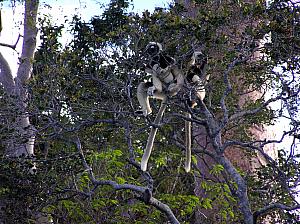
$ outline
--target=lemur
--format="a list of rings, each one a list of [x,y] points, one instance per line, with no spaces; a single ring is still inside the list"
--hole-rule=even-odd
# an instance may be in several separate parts
[[[149,97],[158,99],[162,100],[166,99],[167,95],[172,96],[176,95],[182,87],[184,83],[184,76],[180,69],[176,65],[175,59],[163,52],[161,44],[156,42],[150,42],[146,47],[145,52],[148,58],[149,58],[149,62],[146,66],[145,71],[152,76],[152,82],[143,82],[138,85],[137,92],[137,97],[142,110],[137,111],[137,114],[141,114],[145,116],[149,115],[152,111],[149,102]]]
[[[193,109],[197,104],[195,97],[196,96],[199,100],[203,101],[205,97],[206,92],[205,87],[209,79],[209,74],[206,74],[207,62],[207,57],[200,51],[195,51],[193,54],[191,59],[188,64],[186,78],[187,84],[190,89],[188,105]],[[185,141],[186,155],[185,168],[186,172],[189,172],[191,168],[191,156],[192,134],[192,126],[190,121],[186,119],[185,124]],[[191,114],[187,113],[186,115],[188,119],[191,119]]]
[[[163,53],[161,44],[156,42],[150,42],[146,47],[145,52],[149,58],[149,62],[144,70],[152,76],[152,82],[143,82],[139,84],[137,91],[137,98],[143,110],[137,112],[146,116],[152,112],[149,102],[149,97],[156,98],[162,100],[162,103],[154,122],[155,126],[159,124],[166,108],[166,104],[167,96],[173,96],[177,94],[184,85],[184,81],[185,79],[192,90],[190,95],[189,106],[193,108],[197,105],[194,95],[201,100],[203,100],[205,96],[205,85],[210,77],[206,74],[207,58],[199,51],[194,52],[192,57],[188,64],[186,78],[178,67],[177,67],[175,59],[164,53]],[[148,162],[153,146],[157,128],[152,126],[147,142],[147,143],[141,163],[141,170],[146,171]],[[185,121],[186,143],[185,142],[186,150],[186,157],[185,168],[186,172],[190,172],[191,162],[191,121]],[[187,113],[188,118],[191,118],[191,114]]]
[[[166,102],[168,96],[173,96],[177,94],[180,90],[184,84],[184,76],[182,72],[176,65],[175,59],[163,52],[161,44],[156,42],[150,42],[146,47],[145,52],[148,58],[149,58],[149,62],[146,66],[145,71],[152,76],[152,82],[143,82],[138,85],[137,92],[137,97],[142,110],[137,112],[145,116],[149,115],[152,111],[149,102],[149,97],[150,97],[162,100],[162,102],[158,113],[154,121],[155,126],[159,124],[162,118],[167,105]],[[152,126],[150,132],[145,150],[141,162],[141,170],[146,171],[149,158],[153,147],[155,136],[156,136],[157,128]]]

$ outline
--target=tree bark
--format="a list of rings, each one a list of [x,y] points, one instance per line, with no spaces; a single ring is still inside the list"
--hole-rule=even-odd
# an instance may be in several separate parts
[[[249,201],[247,193],[247,185],[245,181],[232,164],[226,157],[222,155],[223,156],[217,156],[216,158],[218,162],[222,165],[236,183],[238,188],[235,192],[239,200],[238,202],[240,211],[243,215],[245,224],[253,224],[253,215],[251,210]]]
[[[12,114],[0,114],[4,118],[8,129],[12,133],[9,139],[4,143],[5,149],[5,155],[8,157],[16,157],[23,155],[30,157],[34,155],[35,128],[30,123],[29,114],[27,111],[27,105],[28,93],[25,84],[30,79],[31,75],[33,61],[34,51],[36,47],[37,30],[36,23],[39,0],[25,0],[24,29],[22,51],[17,74],[13,75],[7,61],[0,52],[0,82],[2,85],[6,95],[4,96],[13,104],[7,106],[12,108]],[[0,223],[6,223],[5,218],[5,209],[7,202],[3,197],[0,200]]]
[[[25,3],[24,28],[22,51],[20,59],[20,64],[16,76],[15,80],[13,83],[11,72],[7,72],[2,76],[6,78],[4,78],[2,83],[4,87],[10,95],[13,94],[16,100],[15,104],[18,116],[15,123],[11,125],[15,133],[15,137],[14,137],[8,141],[6,151],[6,155],[10,157],[16,157],[22,155],[29,156],[33,156],[34,154],[35,129],[30,123],[29,117],[29,113],[27,111],[27,103],[26,103],[28,96],[27,90],[25,87],[25,83],[30,79],[31,75],[34,52],[36,46],[37,30],[36,23],[39,0],[26,0]],[[2,65],[9,68],[10,67],[3,62],[6,60],[3,60]],[[11,69],[6,69],[8,71]]]

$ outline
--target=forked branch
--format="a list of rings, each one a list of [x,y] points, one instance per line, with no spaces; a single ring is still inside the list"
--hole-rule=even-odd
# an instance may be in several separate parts
[[[0,42],[0,46],[11,48],[11,49],[16,50],[16,47],[20,39],[20,37],[23,37],[21,36],[23,35],[19,34],[17,39],[15,43],[16,44],[9,45],[11,44],[1,43]]]
[[[111,186],[114,190],[131,190],[136,192],[140,194],[141,196],[137,198],[145,203],[153,206],[165,214],[168,218],[171,224],[179,224],[179,222],[172,211],[169,206],[163,203],[157,199],[152,196],[152,193],[148,188],[131,184],[118,184],[117,182],[110,180],[97,180],[95,177],[91,167],[88,164],[86,160],[83,152],[81,143],[79,138],[77,137],[74,142],[84,167],[88,174],[91,181],[95,187],[95,189],[99,186],[103,185],[107,185]]]

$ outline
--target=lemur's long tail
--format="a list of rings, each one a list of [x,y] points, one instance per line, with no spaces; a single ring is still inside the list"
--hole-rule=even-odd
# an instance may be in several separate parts
[[[158,129],[157,126],[161,121],[165,110],[167,106],[166,101],[168,100],[164,99],[161,104],[160,108],[156,117],[154,121],[154,128],[152,125],[148,138],[146,147],[141,161],[141,169],[142,171],[146,171],[147,167],[148,159],[149,161],[150,156],[153,146],[156,134]]]
[[[192,134],[191,121],[187,120],[185,122],[185,141],[186,155],[185,166],[185,170],[186,172],[190,172],[191,166],[191,153],[192,137],[191,139]],[[188,119],[191,119],[191,114],[187,112],[186,115]]]

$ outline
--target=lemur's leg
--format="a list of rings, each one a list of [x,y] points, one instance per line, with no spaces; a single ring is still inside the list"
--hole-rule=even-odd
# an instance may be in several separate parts
[[[148,92],[148,88],[152,86],[152,83],[150,82],[143,82],[139,84],[137,90],[137,98],[139,103],[142,108],[142,110],[136,112],[141,113],[145,116],[149,115],[152,111],[151,107],[150,106]]]
[[[170,71],[175,80],[172,81],[175,83],[171,83],[168,88],[168,94],[171,96],[175,96],[182,88],[183,87],[185,78],[181,70],[174,66],[172,66],[171,71]]]
[[[152,73],[152,80],[153,86],[149,87],[148,90],[148,95],[151,96],[155,95],[155,93],[159,92],[160,94],[163,90],[163,86],[162,82],[158,77],[156,73]]]

